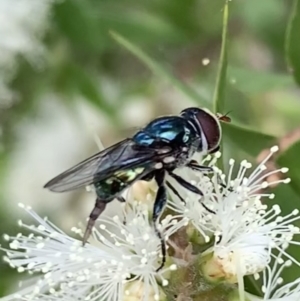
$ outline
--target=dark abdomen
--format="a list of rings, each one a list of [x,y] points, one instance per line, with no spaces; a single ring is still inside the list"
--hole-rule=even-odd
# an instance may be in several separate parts
[[[116,197],[137,180],[141,178],[145,173],[145,167],[138,167],[134,169],[129,169],[119,170],[109,177],[98,182],[94,184],[96,191],[98,197],[103,200],[110,200]]]

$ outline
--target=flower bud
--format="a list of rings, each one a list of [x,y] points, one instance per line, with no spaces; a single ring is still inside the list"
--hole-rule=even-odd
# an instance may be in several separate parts
[[[144,294],[147,292],[147,300],[150,301],[166,301],[166,296],[160,287],[158,292],[155,292],[153,288],[149,286],[150,287],[146,287],[144,283],[141,281],[135,281],[128,283],[125,285],[123,301],[143,301],[145,296]]]
[[[254,246],[250,247],[246,246],[241,247],[235,246],[235,248],[222,245],[224,246],[215,246],[207,252],[207,255],[202,254],[201,268],[205,276],[210,281],[216,282],[216,280],[223,281],[230,283],[238,283],[238,279],[247,275],[253,275],[262,271],[267,265],[268,255],[269,257],[268,250],[263,246]]]
[[[207,255],[204,257],[206,258],[202,258],[202,262],[200,266],[204,276],[208,281],[212,282],[212,283],[225,281],[231,283],[237,283],[237,276],[235,272],[230,268],[230,264],[231,264],[230,258],[224,258],[218,257],[215,253],[211,253]]]
[[[146,181],[140,180],[133,184],[131,188],[129,190],[128,196],[125,198],[130,202],[139,202],[143,204],[145,204],[149,207],[149,211],[153,209],[153,204],[155,199],[157,187],[154,181]]]

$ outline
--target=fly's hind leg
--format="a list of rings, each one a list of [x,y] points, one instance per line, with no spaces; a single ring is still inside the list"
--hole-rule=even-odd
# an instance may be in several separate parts
[[[89,217],[88,223],[83,237],[83,246],[85,245],[87,241],[91,234],[93,226],[94,226],[95,222],[104,210],[107,204],[107,201],[102,200],[98,198],[97,197],[95,205]]]
[[[166,188],[164,184],[165,174],[164,170],[160,170],[155,173],[155,180],[158,186],[158,189],[154,205],[153,212],[153,226],[156,234],[160,240],[161,243],[162,261],[161,265],[158,267],[156,271],[158,271],[163,268],[164,265],[166,260],[166,247],[164,239],[162,235],[157,226],[157,221],[165,206],[167,201],[167,197]]]
[[[120,196],[116,197],[116,199],[121,203],[125,203],[126,201],[126,199],[124,197]],[[123,225],[126,225],[126,215],[124,215],[123,220]]]

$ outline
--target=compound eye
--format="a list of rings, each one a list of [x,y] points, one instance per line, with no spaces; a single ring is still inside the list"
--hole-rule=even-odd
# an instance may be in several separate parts
[[[210,151],[217,148],[220,142],[221,136],[221,127],[219,122],[217,118],[211,113],[205,110],[199,109],[196,115],[196,118],[200,125],[204,136],[203,138],[206,139],[207,145],[207,150]]]

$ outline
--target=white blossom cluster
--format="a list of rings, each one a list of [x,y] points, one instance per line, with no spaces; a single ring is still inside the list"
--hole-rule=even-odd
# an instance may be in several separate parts
[[[174,185],[183,198],[184,202],[171,193],[165,213],[161,219],[159,228],[170,248],[174,247],[173,236],[183,229],[188,237],[197,237],[199,244],[210,246],[201,254],[201,270],[207,281],[222,281],[237,284],[238,292],[238,300],[253,301],[260,300],[293,301],[300,300],[300,278],[289,284],[279,287],[282,282],[280,275],[284,267],[294,264],[300,265],[286,250],[290,244],[299,244],[294,237],[300,231],[293,223],[300,219],[298,209],[285,216],[281,215],[280,207],[273,200],[275,196],[265,190],[269,186],[290,182],[281,176],[289,170],[285,168],[270,171],[266,170],[265,164],[279,148],[273,146],[268,157],[249,174],[251,163],[242,161],[234,177],[235,160],[230,160],[227,176],[215,165],[220,155],[205,158],[204,163],[212,167],[214,171],[212,175],[197,173],[189,174],[183,169],[178,171],[183,177],[190,177],[190,182],[203,191],[204,197],[194,194]],[[76,239],[64,233],[49,221],[38,216],[31,208],[21,205],[35,221],[35,225],[19,224],[31,234],[25,235],[20,233],[14,237],[4,236],[9,242],[10,249],[4,249],[6,262],[20,272],[27,272],[33,276],[31,283],[22,286],[17,293],[0,298],[1,301],[22,300],[71,300],[136,301],[169,300],[164,290],[172,276],[182,263],[171,255],[167,255],[167,262],[161,270],[157,270],[162,260],[160,241],[154,231],[151,222],[151,209],[155,196],[155,187],[151,184],[137,184],[131,188],[121,216],[107,217],[100,217],[88,244],[83,247],[80,238]],[[243,277],[247,275],[262,276],[264,297],[253,296],[245,292]],[[72,228],[77,236],[82,236],[82,229]],[[275,174],[279,176],[270,182],[270,176]]]
[[[19,56],[23,56],[32,63],[38,63],[44,51],[44,47],[41,40],[48,24],[48,18],[53,0],[1,0],[0,3],[0,83],[0,100],[2,104],[11,100],[13,96],[13,92],[9,89],[8,85],[14,74]]]

